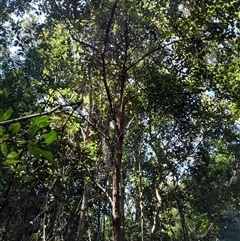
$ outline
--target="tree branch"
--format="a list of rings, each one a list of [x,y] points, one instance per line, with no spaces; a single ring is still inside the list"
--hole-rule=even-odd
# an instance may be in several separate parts
[[[97,187],[105,194],[112,206],[112,201],[113,203],[112,199],[107,192],[105,188],[102,187],[99,183],[95,182],[94,182]]]
[[[106,31],[106,35],[105,37],[103,51],[102,49],[101,56],[102,68],[104,88],[105,88],[108,100],[110,107],[111,114],[113,119],[116,125],[116,120],[115,111],[113,107],[111,95],[109,87],[107,80],[106,73],[106,69],[105,54],[106,52],[109,39],[109,35],[115,13],[115,12],[117,5],[117,0],[116,0],[113,5],[111,10],[111,14]]]
[[[68,106],[72,106],[69,104],[65,105],[59,105],[47,111],[45,111],[40,113],[32,114],[30,115],[17,118],[4,121],[0,122],[1,127],[2,126],[18,122],[21,122],[25,120],[32,119],[32,118],[46,115],[50,114],[61,108]],[[82,102],[78,103],[75,103],[79,106]]]
[[[87,43],[78,39],[77,37],[70,33],[71,36],[73,40],[79,43],[80,45],[85,46],[97,52],[98,53],[99,53],[98,49],[90,44]]]
[[[106,30],[106,34],[104,42],[104,48],[102,53],[105,54],[109,38],[109,36],[110,30],[113,22],[114,14],[115,16],[115,11],[117,7],[117,3],[118,1],[116,0],[113,5],[111,10],[111,14],[110,19],[108,23],[108,25]]]
[[[131,64],[126,68],[126,71],[130,70],[131,68],[135,66],[140,62],[144,60],[144,59],[157,51],[164,49],[164,48],[173,44],[181,41],[185,39],[176,39],[170,42],[168,42],[162,45],[157,46],[145,54],[137,60]]]
[[[91,173],[89,169],[86,165],[83,164],[88,173],[91,180],[106,196],[111,204],[111,206],[113,202],[112,199],[105,188],[100,185],[95,179]]]

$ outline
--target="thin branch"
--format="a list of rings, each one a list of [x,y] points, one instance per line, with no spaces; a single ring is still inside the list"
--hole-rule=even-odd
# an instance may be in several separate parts
[[[90,121],[82,114],[78,111],[78,113],[82,118],[84,121],[85,121],[96,131],[107,140],[109,141],[109,137],[107,136],[100,130]]]
[[[109,201],[111,204],[111,206],[113,202],[112,199],[107,192],[105,188],[104,188],[99,184],[97,182],[93,182],[97,185],[98,188],[102,190],[102,191],[106,196],[109,200]]]
[[[92,49],[98,53],[99,53],[99,50],[95,47],[90,44],[87,43],[76,38],[76,36],[74,36],[74,35],[70,33],[71,36],[73,40],[77,42],[81,45],[85,46],[91,49]]]
[[[108,101],[110,106],[110,110],[111,112],[112,118],[115,122],[116,124],[115,111],[113,107],[111,95],[109,87],[107,80],[106,73],[106,68],[105,57],[103,53],[101,55],[102,67],[103,79],[104,87],[106,91]]]
[[[42,112],[40,113],[32,114],[30,115],[17,118],[4,121],[0,122],[1,127],[2,126],[18,122],[21,122],[25,120],[32,119],[32,118],[46,115],[50,114],[61,108],[68,106],[73,106],[69,104],[65,105],[59,105],[47,111]],[[75,104],[80,105],[82,102],[78,103]]]
[[[113,201],[112,200],[112,199],[104,187],[103,187],[98,183],[95,181],[95,179],[91,173],[88,167],[84,165],[84,166],[87,171],[92,182],[105,194],[112,206]]]
[[[113,5],[111,10],[111,14],[110,19],[108,23],[107,29],[106,30],[106,34],[104,42],[104,48],[102,54],[105,54],[109,38],[109,36],[110,30],[112,26],[113,20],[115,13],[115,11],[117,7],[117,3],[118,1],[116,0]]]
[[[145,54],[140,58],[131,64],[126,68],[126,72],[127,71],[136,65],[150,55],[157,51],[162,49],[167,46],[167,45],[165,46],[160,46],[151,50]],[[172,42],[168,44],[168,45],[172,44]]]
[[[159,46],[151,50],[145,54],[137,60],[128,66],[128,68],[126,68],[126,72],[127,71],[136,65],[140,62],[144,60],[145,58],[154,53],[157,51],[164,49],[164,48],[173,44],[176,43],[183,41],[187,42],[188,41],[192,41],[192,37],[188,37],[190,38],[182,38],[176,39],[163,45],[159,45]],[[210,37],[207,36],[202,38],[199,40],[204,41],[209,41],[214,39],[210,36]]]
[[[80,105],[76,105],[76,106],[72,111],[70,115],[69,115],[62,128],[61,133],[60,146],[63,144],[63,135],[67,124],[70,119],[73,115],[75,111],[76,111],[79,106]],[[59,148],[60,150],[60,147]]]
[[[183,40],[186,40],[184,39],[176,39],[178,40],[174,40],[163,45],[159,45],[159,46],[151,50],[145,54],[137,60],[131,64],[126,68],[126,72],[127,71],[136,65],[140,62],[144,60],[145,58],[154,53],[157,51],[164,49],[164,48],[173,44],[179,42]]]
[[[203,238],[206,236],[214,224],[214,222],[211,222],[213,223],[209,223],[211,224],[205,229],[203,234],[199,235],[198,236],[198,237]]]
[[[12,119],[5,121],[0,122],[0,125],[3,125],[1,126],[14,123],[18,122],[22,122],[22,121],[30,119],[36,117],[50,114],[51,113],[62,107],[62,105],[58,105],[58,106],[54,108],[44,112],[34,114],[30,115],[17,118],[13,119]]]
[[[115,112],[112,103],[111,95],[109,87],[107,81],[106,75],[106,71],[105,54],[107,49],[107,45],[109,40],[109,36],[110,30],[112,26],[114,16],[117,5],[117,0],[116,0],[113,5],[111,10],[111,14],[106,31],[106,37],[105,35],[104,46],[101,55],[102,68],[103,74],[103,81],[107,96],[110,107],[112,117],[115,121],[116,123],[115,116]]]

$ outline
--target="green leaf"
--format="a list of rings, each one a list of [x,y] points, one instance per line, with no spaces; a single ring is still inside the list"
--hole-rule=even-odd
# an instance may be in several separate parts
[[[9,134],[5,134],[3,135],[2,135],[1,139],[2,141],[10,139],[9,138]]]
[[[6,100],[8,97],[8,93],[5,87],[2,91],[2,95]]]
[[[13,110],[11,108],[9,109],[5,112],[4,112],[3,116],[3,120],[8,120],[11,116],[13,112]]]
[[[19,154],[17,152],[13,151],[9,153],[6,158],[9,159],[16,159],[14,158],[18,157]]]
[[[44,143],[49,144],[51,144],[55,139],[57,135],[57,132],[55,130],[51,130],[51,132],[44,134],[41,136],[45,139]]]
[[[20,180],[29,181],[36,180],[37,178],[36,177],[28,176],[23,176],[19,177]]]
[[[4,130],[0,125],[0,135],[1,137],[4,133]]]
[[[3,119],[3,109],[0,108],[0,121],[4,120]]]
[[[41,153],[40,151],[41,149],[31,143],[28,143],[28,149],[31,154],[35,157],[39,158]]]
[[[31,127],[28,133],[29,138],[30,140],[34,138],[39,129],[39,127],[38,126],[34,126],[32,127]]]
[[[7,145],[4,143],[2,143],[1,146],[1,151],[6,158],[7,156],[8,150],[7,149]]]
[[[12,134],[14,134],[18,133],[21,128],[21,126],[19,122],[15,123],[14,123],[9,126],[8,130],[12,132]]]
[[[22,163],[24,161],[20,160],[12,159],[7,159],[5,162],[5,164],[9,165],[13,165],[18,163]]]
[[[19,172],[27,170],[26,169],[26,165],[20,165],[22,166],[18,166],[15,170],[15,172]]]
[[[49,116],[40,116],[42,117],[37,117],[35,118],[33,123],[35,123],[33,124],[41,128],[44,127],[45,127],[49,125]]]
[[[53,154],[49,151],[43,150],[41,148],[41,155],[47,160],[53,164],[57,164],[56,163],[53,158]]]
[[[56,163],[54,160],[53,155],[50,151],[44,150],[38,147],[31,143],[28,144],[28,149],[33,156],[37,158],[40,158],[41,156],[53,164],[57,164]]]

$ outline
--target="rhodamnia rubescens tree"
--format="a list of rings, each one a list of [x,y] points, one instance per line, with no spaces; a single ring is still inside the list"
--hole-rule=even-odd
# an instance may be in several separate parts
[[[213,76],[219,67],[216,63],[222,54],[222,46],[229,46],[236,36],[233,23],[236,15],[229,15],[232,10],[226,2],[221,4],[205,3],[197,6],[196,3],[167,1],[163,2],[143,1],[136,4],[129,1],[75,2],[67,1],[63,3],[57,2],[47,3],[49,18],[56,17],[56,20],[64,21],[72,38],[83,50],[82,54],[88,57],[92,66],[93,77],[92,82],[97,81],[101,94],[108,104],[106,108],[108,118],[106,128],[108,128],[107,141],[111,140],[108,148],[113,160],[112,180],[108,181],[112,187],[112,196],[108,196],[112,209],[113,232],[114,240],[120,240],[121,235],[120,226],[120,204],[125,199],[119,199],[121,179],[122,149],[125,129],[131,119],[127,111],[133,109],[131,99],[140,94],[145,94],[145,98],[150,101],[150,105],[155,106],[162,111],[158,114],[167,116],[176,123],[176,138],[182,133],[191,134],[190,140],[195,141],[204,125],[203,120],[211,117],[203,111],[205,105],[202,100],[207,93],[206,91],[214,92]],[[130,99],[126,98],[131,90],[130,86],[136,86],[141,91],[133,93]],[[100,119],[105,119],[106,111],[103,116],[99,115]]]
[[[36,190],[42,195],[41,204],[45,211],[33,214],[36,218],[34,234],[37,240],[42,236],[46,240],[92,240],[169,240],[193,240],[199,238],[208,238],[216,233],[218,222],[214,214],[217,208],[222,209],[232,201],[228,200],[220,205],[210,196],[212,192],[216,198],[221,198],[226,190],[235,195],[230,184],[224,190],[219,187],[225,184],[224,174],[227,168],[233,169],[234,161],[230,158],[225,162],[221,152],[237,153],[238,131],[237,127],[238,111],[237,89],[239,88],[237,51],[238,45],[238,4],[234,1],[205,2],[191,1],[101,1],[43,1],[34,5],[35,11],[42,11],[44,24],[39,28],[33,42],[29,43],[30,48],[23,50],[24,57],[19,63],[26,63],[17,72],[23,82],[28,78],[34,110],[44,106],[52,106],[83,101],[82,106],[72,106],[54,115],[52,127],[58,131],[59,137],[53,147],[57,165],[53,172],[42,168],[44,177]],[[201,193],[206,193],[210,204],[210,209],[205,205],[199,206]],[[49,187],[46,197],[41,189],[43,181]],[[220,151],[219,144],[225,138],[227,144]],[[197,183],[201,183],[200,192],[197,187]]]

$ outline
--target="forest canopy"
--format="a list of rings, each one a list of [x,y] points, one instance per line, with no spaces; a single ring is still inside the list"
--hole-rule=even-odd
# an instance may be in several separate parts
[[[16,240],[27,241],[64,241],[68,240],[85,241],[143,241],[147,240],[172,241],[216,241],[239,241],[240,205],[240,171],[239,167],[240,143],[240,66],[239,45],[240,2],[235,0],[204,1],[188,0],[85,0],[2,0],[0,4],[0,198],[0,241]]]

